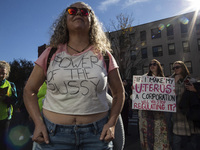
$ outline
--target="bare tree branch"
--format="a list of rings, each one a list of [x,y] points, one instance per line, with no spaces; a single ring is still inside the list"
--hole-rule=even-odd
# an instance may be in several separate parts
[[[140,64],[142,60],[141,57],[141,53],[138,49],[139,43],[139,38],[137,37],[135,37],[137,31],[133,28],[132,24],[134,20],[132,16],[134,15],[125,15],[121,13],[122,14],[117,15],[115,21],[113,20],[110,21],[111,27],[110,27],[113,31],[109,33],[109,38],[110,38],[113,51],[113,55],[115,58],[119,66],[120,73],[122,77],[122,78],[131,79],[134,72],[134,69]]]

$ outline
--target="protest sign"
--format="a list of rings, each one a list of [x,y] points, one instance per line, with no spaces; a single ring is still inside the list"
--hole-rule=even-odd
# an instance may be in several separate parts
[[[159,111],[172,112],[176,112],[176,104],[175,87],[175,83],[174,78],[161,77],[147,76],[133,76],[133,85],[132,104],[132,108],[135,109],[146,110]]]

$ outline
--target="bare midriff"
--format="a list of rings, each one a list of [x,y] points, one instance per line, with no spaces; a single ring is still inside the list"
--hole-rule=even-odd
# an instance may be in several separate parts
[[[104,112],[95,114],[87,115],[70,115],[57,113],[44,109],[43,108],[43,113],[46,118],[50,121],[56,124],[67,125],[79,125],[92,123],[101,119],[108,115],[108,112]]]

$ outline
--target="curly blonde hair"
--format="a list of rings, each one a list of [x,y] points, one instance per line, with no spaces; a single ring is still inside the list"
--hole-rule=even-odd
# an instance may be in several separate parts
[[[77,3],[81,3],[83,5],[87,8],[91,10],[90,16],[91,18],[91,25],[89,33],[89,39],[90,44],[94,46],[96,52],[100,52],[104,54],[105,54],[106,50],[111,51],[111,47],[110,42],[107,37],[102,28],[102,26],[91,7],[87,4],[83,2],[77,2],[70,5],[71,6]],[[67,26],[67,13],[65,9],[61,14],[59,18],[55,21],[53,25],[52,24],[53,33],[50,40],[50,47],[56,47],[60,44],[64,44],[68,42],[69,40],[69,34]]]
[[[7,73],[6,71],[6,78],[5,76],[6,80],[9,76],[10,70],[11,69],[10,64],[5,61],[0,61],[0,68],[5,69],[6,69]]]

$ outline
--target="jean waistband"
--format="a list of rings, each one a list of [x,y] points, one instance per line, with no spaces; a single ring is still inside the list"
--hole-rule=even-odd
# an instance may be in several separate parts
[[[55,126],[61,128],[74,128],[75,126],[81,128],[95,127],[93,126],[97,127],[101,127],[105,125],[108,121],[108,116],[106,116],[103,118],[99,120],[92,123],[87,124],[83,124],[77,125],[78,124],[72,125],[68,125],[56,124],[50,121],[42,114],[43,115],[43,119],[46,125],[47,124],[51,124],[51,126]]]

